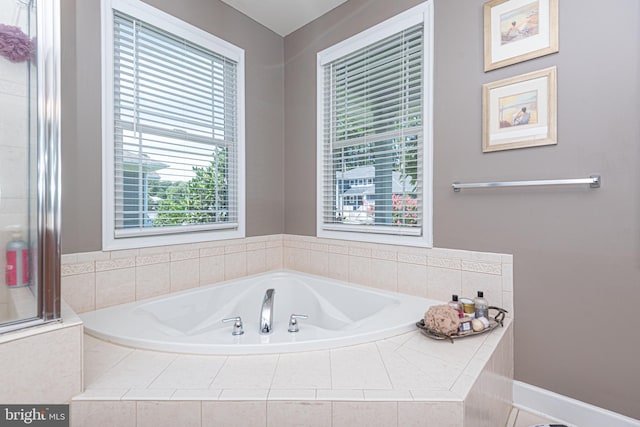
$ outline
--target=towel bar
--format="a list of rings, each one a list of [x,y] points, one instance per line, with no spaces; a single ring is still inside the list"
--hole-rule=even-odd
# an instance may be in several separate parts
[[[588,178],[570,179],[542,180],[526,181],[484,182],[486,183],[465,183],[453,182],[452,187],[455,192],[458,192],[462,189],[476,188],[499,187],[533,186],[560,185],[589,184],[591,188],[599,188],[601,184],[601,175],[592,175]]]

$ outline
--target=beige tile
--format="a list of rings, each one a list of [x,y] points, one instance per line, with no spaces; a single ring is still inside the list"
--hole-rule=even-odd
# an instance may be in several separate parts
[[[96,309],[104,308],[110,306],[135,301],[135,268],[120,269],[100,272],[96,272]]]
[[[269,390],[267,399],[271,401],[273,400],[282,401],[312,401],[316,400],[316,389],[275,389],[273,388]]]
[[[268,271],[274,270],[278,270],[283,268],[283,251],[282,247],[268,247],[266,250],[266,266]]]
[[[461,269],[466,271],[470,271],[482,273],[487,274],[502,275],[502,265],[498,262],[494,263],[484,262],[476,260],[462,260],[461,265]]]
[[[266,258],[266,250],[264,249],[255,250],[247,251],[246,256],[246,262],[247,273],[248,275],[261,273],[267,271]]]
[[[152,254],[140,256],[136,256],[136,265],[139,266],[159,264],[167,264],[171,262],[171,258],[169,253],[159,253],[157,254]]]
[[[461,402],[398,402],[398,425],[404,427],[459,427],[463,425],[463,408]]]
[[[516,419],[518,413],[518,409],[514,407],[513,406],[510,412],[509,417],[506,424],[506,427],[514,427]]]
[[[172,292],[196,287],[200,284],[199,279],[199,259],[185,259],[187,260],[173,261],[170,264],[170,270],[171,290]]]
[[[304,272],[309,272],[310,266],[310,252],[308,249],[300,248],[296,248],[284,247],[284,268]]]
[[[328,277],[338,280],[345,281],[349,281],[349,260],[348,255],[338,253],[330,252],[328,255]]]
[[[64,276],[61,278],[62,286],[62,297],[76,313],[83,313],[89,311],[95,310],[95,273],[89,273],[70,276]]]
[[[278,355],[259,355],[257,356],[246,356],[238,357],[230,356],[212,383],[211,388],[230,389],[250,388],[269,389],[278,359]]]
[[[255,402],[217,401],[202,401],[202,427],[266,427],[267,413],[266,401]]]
[[[332,402],[299,402],[293,401],[289,402],[283,401],[269,401],[267,404],[267,427],[285,427],[289,426],[294,427],[302,426],[307,427],[325,427],[331,425],[332,411]]]
[[[46,403],[65,403],[73,397],[81,392],[82,384],[82,325],[70,327],[62,327],[55,325],[49,332],[26,336],[0,345],[0,360],[2,364],[2,383],[10,386],[0,387],[0,400],[3,404]],[[55,365],[55,369],[50,368]]]
[[[133,388],[128,390],[122,398],[122,400],[131,400],[140,401],[145,400],[149,401],[169,400],[175,392],[177,390],[175,388],[165,389],[155,389],[137,388]]]
[[[365,401],[413,401],[413,398],[409,390],[364,390],[364,395]]]
[[[168,262],[163,264],[147,265],[138,266],[135,268],[136,280],[136,285],[135,289],[136,295],[136,300],[139,300],[156,296],[168,293],[170,290],[170,266]]]
[[[349,282],[363,285],[370,286],[372,282],[373,277],[372,268],[373,262],[371,258],[367,258],[358,256],[349,255]]]
[[[173,395],[171,396],[171,400],[199,400],[203,401],[208,400],[218,400],[222,390],[218,389],[177,389]]]
[[[196,401],[139,401],[137,404],[137,427],[173,427],[177,426],[184,427],[201,427],[201,403]]]
[[[209,256],[200,258],[199,265],[200,273],[199,277],[200,285],[205,285],[217,283],[225,280],[224,277],[224,255],[219,256]]]
[[[422,265],[427,265],[427,256],[423,254],[412,253],[400,251],[397,256],[399,262],[406,263]],[[407,250],[404,247],[403,250]]]
[[[140,350],[136,350],[126,356],[110,369],[90,384],[91,388],[146,388],[177,358],[177,354],[164,353]]]
[[[371,258],[372,254],[372,248],[365,244],[354,243],[352,241],[349,245],[349,254],[350,256]]]
[[[398,285],[398,292],[421,297],[427,297],[427,267],[423,265],[404,263],[398,263],[397,279]]]
[[[122,258],[133,257],[137,257],[139,253],[139,249],[128,249],[124,250],[116,250],[107,252],[109,255],[111,259]]]
[[[502,306],[502,277],[496,275],[465,271],[462,271],[461,275],[462,281],[462,295],[473,299],[477,295],[477,291],[484,291],[484,298],[488,301],[489,305],[493,305]]]
[[[393,389],[398,390],[425,389],[429,388],[436,389],[444,389],[445,386],[436,381],[435,377],[429,374],[430,365],[426,364],[418,364],[412,363],[398,352],[393,344],[386,344],[379,341],[375,343],[379,349]]]
[[[343,401],[364,401],[364,390],[331,389],[318,389],[316,392],[316,400]]]
[[[245,252],[237,252],[235,253],[229,253],[225,254],[224,259],[224,268],[225,280],[228,280],[245,276],[247,275],[247,258]]]
[[[331,360],[329,351],[321,351],[319,352],[312,352],[285,354],[280,355],[272,382],[271,389],[326,389],[331,388]]]
[[[223,356],[208,356],[186,355],[180,355],[150,384],[149,388],[153,388],[207,389],[225,362],[227,358]]]
[[[427,297],[433,299],[444,301],[450,301],[452,293],[462,296],[462,272],[459,270],[455,270],[446,268],[434,267],[428,266],[427,271],[428,280],[427,287]]]
[[[223,389],[218,399],[221,401],[264,401],[268,399],[269,389],[263,388],[243,388],[239,389]]]
[[[91,273],[95,272],[95,262],[86,262],[82,263],[65,264],[61,265],[61,276],[69,276],[79,274],[84,274]]]
[[[331,364],[332,388],[337,389],[391,389],[392,386],[383,362],[375,343],[361,345],[331,350]]]
[[[119,258],[106,260],[96,261],[95,264],[95,268],[96,272],[107,271],[119,269],[125,269],[135,267],[136,263],[136,257],[128,257],[126,258]]]
[[[332,427],[391,427],[398,426],[398,402],[332,402]]]
[[[398,263],[394,261],[371,259],[371,275],[370,286],[389,291],[396,292],[398,288],[397,277],[398,279]]]
[[[71,427],[136,427],[136,402],[130,401],[117,401],[73,401],[70,408]]]
[[[85,388],[89,388],[93,386],[94,382],[123,359],[134,351],[134,349],[115,345],[96,339],[85,334],[84,337],[84,384]]]
[[[513,264],[502,264],[502,290],[505,292],[513,292]]]
[[[309,273],[326,277],[329,273],[329,253],[325,251],[323,252],[319,251],[311,250],[309,256],[310,258]]]
[[[200,257],[199,249],[189,249],[191,250],[175,251],[171,251],[170,257],[172,262],[185,260],[190,259],[196,259]]]
[[[209,247],[201,248],[200,251],[200,257],[202,257],[223,256],[225,252],[223,246],[212,246],[214,247]]]
[[[111,258],[110,254],[109,252],[96,251],[92,252],[87,252],[74,254],[76,255],[76,262],[81,263],[85,262],[98,261],[107,260]]]
[[[79,401],[88,400],[92,401],[119,400],[131,389],[123,388],[118,389],[88,389],[79,395],[73,397],[73,401]]]

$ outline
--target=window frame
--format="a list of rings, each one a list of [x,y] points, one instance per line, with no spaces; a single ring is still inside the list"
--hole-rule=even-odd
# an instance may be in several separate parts
[[[244,238],[246,229],[245,170],[245,69],[244,50],[188,23],[138,0],[101,0],[102,26],[101,30],[102,54],[102,97],[103,103],[102,120],[102,250],[129,249],[165,245],[192,243],[217,240]],[[237,63],[237,166],[236,189],[238,226],[228,229],[204,225],[197,231],[193,230],[160,232],[151,228],[148,235],[131,237],[115,237],[115,164],[114,141],[114,27],[114,9],[159,28],[232,60]]]
[[[317,237],[377,243],[427,247],[433,247],[433,51],[434,47],[433,2],[427,1],[416,6],[366,30],[317,53],[317,111],[316,132],[317,144],[316,218],[317,224]],[[391,230],[379,233],[357,228],[368,226],[359,225],[335,224],[328,229],[325,227],[323,197],[325,193],[324,181],[324,110],[324,92],[325,88],[324,69],[325,65],[420,23],[424,24],[423,41],[423,144],[422,185],[423,215],[421,232],[420,236],[396,234],[390,234]]]

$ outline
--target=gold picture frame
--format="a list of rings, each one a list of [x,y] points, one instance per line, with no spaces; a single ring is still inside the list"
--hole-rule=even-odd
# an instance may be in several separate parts
[[[555,66],[541,70],[489,83],[483,85],[483,141],[482,148],[483,152],[489,152],[538,146],[557,144],[557,71]]]
[[[558,0],[492,0],[484,3],[484,72],[554,53],[559,51],[558,30]]]

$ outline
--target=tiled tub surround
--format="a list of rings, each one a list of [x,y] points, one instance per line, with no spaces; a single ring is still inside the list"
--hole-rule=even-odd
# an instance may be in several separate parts
[[[44,404],[67,403],[74,396],[82,392],[83,364],[83,329],[82,322],[64,302],[62,308],[63,322],[55,322],[11,332],[0,335],[0,373],[3,385],[0,389],[0,401],[4,404]],[[30,291],[26,288],[21,288],[25,293]]]
[[[483,290],[490,305],[502,306],[513,314],[513,259],[511,255],[434,248],[430,249],[390,245],[370,244],[292,235],[273,235],[227,241],[104,252],[96,252],[62,255],[62,296],[78,314],[84,312],[249,275],[283,268],[318,275],[367,286],[445,301],[449,300],[452,294],[473,297],[477,290]]]
[[[493,426],[505,424],[511,404],[511,380],[513,376],[513,343],[511,319],[507,319],[504,328],[451,343],[427,339],[417,331],[376,342],[331,350],[275,355],[237,356],[200,356],[155,352],[116,346],[85,335],[84,392],[72,401],[72,420],[74,426],[175,426],[285,426],[289,425],[322,426]],[[513,272],[511,255],[454,250],[368,244],[290,235],[276,235],[223,242],[63,255],[63,296],[78,313],[265,271],[284,268],[393,291],[447,301],[453,293],[470,296],[483,289],[490,304],[503,306],[512,313]]]
[[[73,398],[71,409],[73,426],[265,426],[382,426],[386,427],[401,426],[483,426],[492,427],[505,425],[511,406],[511,380],[513,376],[513,337],[511,320],[507,319],[505,326],[489,333],[458,340],[453,344],[428,338],[416,330],[388,339],[360,345],[329,350],[285,354],[244,356],[203,356],[156,352],[122,347],[85,336],[85,392]]]

